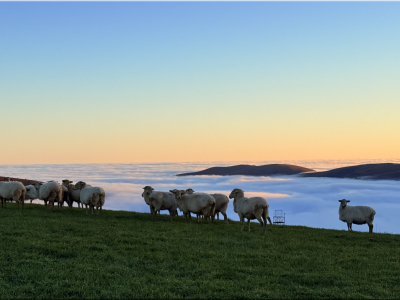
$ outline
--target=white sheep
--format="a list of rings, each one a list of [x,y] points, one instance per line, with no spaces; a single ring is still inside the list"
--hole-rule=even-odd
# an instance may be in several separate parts
[[[373,233],[373,223],[374,217],[376,213],[374,209],[368,206],[348,206],[347,204],[350,200],[343,199],[338,201],[340,202],[339,211],[339,219],[342,221],[347,223],[348,231],[352,231],[352,224],[356,224],[359,225],[364,224],[368,224],[369,228],[369,233]]]
[[[80,197],[80,190],[78,189],[74,189],[75,185],[72,183],[74,182],[67,179],[63,179],[65,180],[62,180],[62,186],[66,187],[68,191],[69,205],[71,208],[73,205],[73,201],[74,203],[75,201],[80,209],[81,204]],[[82,207],[83,209],[83,205],[82,203]]]
[[[31,204],[34,199],[37,199],[37,195],[36,190],[34,185],[26,185],[25,188],[26,189],[25,200],[29,200],[30,198],[30,202]]]
[[[229,196],[230,199],[234,198],[233,204],[235,212],[239,214],[240,221],[242,224],[242,231],[244,227],[244,218],[248,218],[248,229],[250,232],[250,220],[257,219],[260,223],[263,228],[265,233],[266,228],[267,220],[272,224],[271,220],[269,217],[269,210],[268,212],[269,205],[265,199],[261,197],[245,197],[243,190],[236,188],[232,190]]]
[[[145,202],[150,206],[150,212],[153,219],[158,211],[158,213],[162,210],[168,210],[170,214],[171,220],[173,216],[178,215],[177,210],[177,202],[173,193],[167,192],[156,191],[150,186],[143,187],[144,191],[141,196],[144,197]]]
[[[79,181],[75,184],[74,189],[76,190],[80,190],[80,202],[86,206],[86,215],[88,206],[92,213],[93,214],[95,206],[97,211],[98,211],[100,207],[100,214],[105,201],[105,194],[104,190],[100,187],[94,187],[90,185],[88,185],[84,182],[83,181]]]
[[[50,208],[50,206],[52,206],[54,211],[54,202],[58,202],[58,206],[59,208],[62,203],[63,199],[63,190],[60,184],[54,181],[50,181],[48,182],[43,184],[43,183],[36,182],[33,189],[29,188],[27,197],[25,198],[34,199],[39,199],[44,201],[46,207]],[[47,205],[47,202],[49,202],[49,205]]]
[[[212,193],[214,194],[210,194],[215,200],[216,204],[215,205],[215,214],[217,215],[218,221],[219,219],[219,215],[220,211],[221,213],[224,217],[224,222],[227,223],[228,223],[228,219],[226,213],[227,207],[229,202],[229,198],[225,195],[220,193]],[[186,193],[189,194],[193,194],[194,192],[194,190],[190,188],[188,189],[186,189]]]
[[[5,204],[6,199],[7,200],[14,200],[17,204],[18,202],[18,210],[19,208],[19,204],[22,203],[22,208],[23,210],[26,191],[25,187],[21,182],[17,181],[3,181],[1,182],[0,183],[0,198],[2,205],[2,209],[3,207],[3,203]]]
[[[187,193],[182,190],[178,190],[174,189],[169,191],[174,194],[177,201],[178,208],[183,212],[186,219],[190,213],[202,214],[206,220],[208,217],[211,217],[211,220],[214,221],[215,211],[215,199],[211,195],[204,193],[185,194]]]

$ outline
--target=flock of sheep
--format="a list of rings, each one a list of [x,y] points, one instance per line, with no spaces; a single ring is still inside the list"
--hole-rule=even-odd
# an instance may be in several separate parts
[[[267,219],[272,225],[268,212],[269,205],[265,199],[261,197],[244,197],[244,192],[240,189],[234,189],[228,198],[226,195],[217,193],[212,194],[202,193],[196,193],[193,189],[181,190],[174,189],[168,192],[156,191],[150,186],[145,186],[142,195],[145,201],[150,207],[150,212],[153,217],[161,210],[168,210],[172,219],[173,216],[178,215],[177,208],[182,212],[186,219],[190,217],[193,212],[198,217],[203,216],[205,220],[211,219],[213,222],[216,214],[219,220],[219,212],[224,216],[224,222],[229,223],[226,212],[229,202],[229,198],[233,198],[234,211],[238,213],[243,231],[244,222],[244,218],[248,218],[248,227],[250,231],[250,220],[255,219],[259,221],[265,232]]]
[[[247,220],[248,228],[250,232],[250,220],[258,219],[265,233],[267,221],[272,224],[268,211],[269,205],[263,197],[245,197],[243,190],[237,188],[233,189],[228,198],[226,195],[218,193],[211,194],[196,192],[192,189],[182,190],[173,189],[168,192],[156,191],[150,186],[144,186],[142,196],[149,206],[152,219],[162,210],[168,210],[171,218],[178,215],[178,207],[186,219],[191,217],[191,213],[196,214],[198,218],[202,217],[206,220],[214,221],[216,214],[219,220],[219,212],[224,216],[224,222],[229,223],[226,212],[230,198],[233,199],[234,212],[238,214],[243,230],[245,218]],[[54,207],[55,201],[61,208],[66,201],[70,208],[75,201],[79,206],[83,205],[93,213],[95,208],[101,211],[105,201],[105,191],[100,187],[93,187],[80,180],[75,184],[66,178],[61,184],[55,181],[44,183],[37,182],[33,185],[24,186],[20,181],[11,181],[9,177],[4,180],[0,182],[0,199],[3,207],[7,200],[14,201],[23,207],[25,200],[39,199],[44,201],[46,207]],[[368,206],[348,206],[349,200],[341,199],[339,209],[339,219],[347,223],[348,231],[352,231],[352,224],[368,224],[370,233],[373,233],[373,222],[376,211]]]
[[[102,210],[102,207],[105,202],[105,191],[100,187],[93,187],[82,181],[72,184],[72,181],[67,179],[63,180],[61,185],[55,181],[50,181],[46,183],[37,182],[33,185],[24,186],[20,181],[11,181],[8,177],[5,180],[0,182],[0,197],[3,208],[7,200],[14,201],[18,204],[18,210],[21,203],[22,209],[25,200],[30,200],[39,199],[44,201],[46,207],[50,208],[51,205],[54,211],[54,203],[58,203],[58,207],[62,207],[65,201],[71,208],[74,202],[78,203],[78,207],[85,205],[87,214],[88,207],[93,215],[94,208]]]
[[[224,222],[229,222],[226,213],[229,199],[233,199],[234,212],[238,214],[243,231],[245,218],[247,219],[248,229],[250,232],[250,220],[258,219],[265,233],[267,221],[272,224],[268,211],[269,205],[263,197],[245,197],[243,190],[237,188],[233,189],[228,198],[226,195],[217,193],[213,194],[201,193],[195,193],[191,188],[184,190],[179,190],[175,189],[168,192],[156,191],[150,186],[145,186],[142,195],[147,205],[150,205],[150,212],[153,218],[162,210],[168,210],[171,217],[178,215],[177,208],[181,211],[186,218],[190,217],[192,213],[196,214],[198,219],[202,215],[206,220],[210,218],[213,222],[216,214],[219,220],[219,212],[224,216]],[[347,206],[349,200],[341,199],[339,209],[339,219],[347,223],[349,232],[352,230],[352,224],[368,224],[370,234],[373,230],[373,220],[376,213],[375,210],[367,206]]]

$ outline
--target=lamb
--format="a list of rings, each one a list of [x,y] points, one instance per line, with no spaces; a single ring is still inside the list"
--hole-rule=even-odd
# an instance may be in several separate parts
[[[54,211],[54,202],[57,202],[59,207],[62,203],[63,199],[63,192],[62,188],[60,184],[54,181],[50,181],[44,184],[37,182],[34,184],[34,188],[33,189],[29,186],[28,195],[25,197],[31,199],[39,199],[44,201],[46,207],[50,208],[50,206],[52,206]],[[49,202],[49,205],[47,205],[47,202]]]
[[[17,204],[18,202],[18,210],[21,202],[22,204],[22,208],[23,210],[26,191],[26,190],[24,186],[21,182],[17,181],[3,181],[1,182],[0,183],[0,198],[2,205],[2,209],[3,207],[3,202],[5,205],[5,201],[9,199],[14,200]]]
[[[339,207],[339,220],[347,223],[348,231],[352,231],[352,224],[356,224],[359,225],[364,224],[368,224],[369,228],[369,233],[373,233],[373,223],[374,217],[376,213],[374,209],[368,206],[348,206],[347,204],[350,200],[343,199],[341,200],[337,200],[341,203]]]
[[[263,228],[264,234],[266,230],[267,219],[272,225],[268,210],[269,205],[265,199],[261,197],[251,197],[249,198],[244,196],[244,191],[240,189],[236,188],[232,190],[229,196],[230,199],[234,198],[233,204],[235,212],[239,214],[240,221],[242,224],[242,231],[244,227],[244,218],[248,218],[248,229],[250,232],[250,220],[257,219],[260,223]]]
[[[189,216],[191,212],[197,214],[202,214],[206,220],[210,216],[213,223],[214,219],[215,213],[215,199],[211,195],[204,193],[200,193],[186,194],[186,192],[182,190],[178,190],[170,190],[170,192],[174,194],[177,201],[178,208],[182,211],[186,219],[189,213]]]
[[[219,215],[220,211],[221,213],[224,217],[224,222],[227,223],[228,223],[228,219],[226,213],[227,207],[229,202],[229,198],[226,195],[218,193],[212,193],[214,194],[210,194],[215,200],[216,204],[215,205],[215,214],[217,215],[218,221],[219,219]],[[190,188],[186,190],[187,195],[188,194],[193,194],[194,192],[194,190]]]
[[[153,219],[154,219],[155,215],[161,211],[159,210],[168,210],[170,214],[171,220],[173,216],[178,215],[177,208],[177,202],[173,193],[167,192],[156,191],[150,186],[143,187],[144,191],[141,196],[144,197],[145,202],[150,206],[150,212]]]
[[[91,185],[87,185],[86,183],[82,181],[78,181],[75,185],[73,189],[76,190],[80,190],[80,202],[86,206],[86,215],[88,206],[92,213],[93,214],[95,206],[97,211],[98,211],[100,207],[100,214],[105,201],[105,194],[104,190],[100,187],[92,187]]]

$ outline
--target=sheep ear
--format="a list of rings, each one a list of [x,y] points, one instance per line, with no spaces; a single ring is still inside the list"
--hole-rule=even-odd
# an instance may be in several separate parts
[[[347,200],[347,202],[350,202],[350,200]]]

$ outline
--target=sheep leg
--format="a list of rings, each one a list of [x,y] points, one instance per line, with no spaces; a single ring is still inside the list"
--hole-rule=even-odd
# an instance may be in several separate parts
[[[369,228],[369,233],[373,233],[373,224],[371,223],[372,224],[368,224]]]
[[[244,219],[242,215],[239,215],[240,221],[240,222],[242,225],[242,230],[241,228],[242,232],[244,228]]]
[[[347,223],[348,229],[348,231],[352,231],[352,223]]]
[[[250,231],[250,219],[247,219],[248,229],[249,233]]]
[[[266,226],[267,223],[265,219],[264,222],[262,216],[257,216],[257,220],[259,221],[262,228],[263,228],[263,231],[265,234]]]
[[[272,226],[272,223],[270,217],[267,217],[267,219]]]
[[[228,224],[229,222],[228,221],[227,214],[225,212],[221,212],[221,213],[224,217],[224,222]]]

